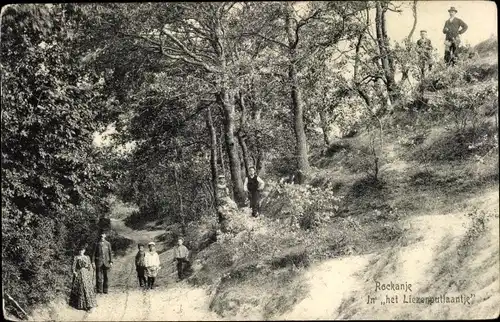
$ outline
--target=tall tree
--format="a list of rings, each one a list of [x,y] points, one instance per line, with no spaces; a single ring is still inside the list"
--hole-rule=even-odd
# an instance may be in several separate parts
[[[229,40],[231,29],[227,25],[234,22],[232,9],[236,3],[165,3],[163,4],[146,4],[137,6],[125,13],[131,20],[117,32],[123,37],[135,40],[142,48],[158,54],[167,65],[176,64],[187,70],[194,71],[204,83],[220,107],[223,118],[225,140],[233,189],[236,200],[240,203],[244,201],[243,185],[241,175],[235,124],[235,93],[233,81],[231,76],[232,63],[234,59]]]
[[[305,180],[309,171],[308,146],[304,125],[304,84],[303,80],[312,70],[317,60],[327,60],[332,53],[331,49],[337,47],[340,41],[351,38],[353,34],[350,27],[350,23],[356,12],[364,8],[364,4],[341,2],[302,3],[296,2],[285,2],[281,3],[271,3],[260,8],[261,12],[254,27],[249,33],[251,37],[263,39],[276,51],[281,52],[281,56],[270,54],[274,75],[283,79],[288,87],[288,91],[293,128],[295,139],[295,152],[296,167],[300,183]]]

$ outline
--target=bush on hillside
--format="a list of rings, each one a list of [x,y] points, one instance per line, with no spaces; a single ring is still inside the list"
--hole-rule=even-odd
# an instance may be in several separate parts
[[[476,240],[483,235],[487,228],[487,225],[490,220],[498,218],[498,214],[487,213],[481,210],[475,209],[473,211],[468,213],[466,217],[469,217],[469,222],[463,224],[465,228],[467,228],[466,232],[464,236],[460,242],[459,247],[457,247],[459,258],[459,260],[463,260],[467,255],[469,255]]]
[[[467,69],[467,74],[470,80],[479,81],[485,81],[492,78],[498,79],[498,63],[491,64],[489,63],[482,63],[480,64],[474,64],[470,65]]]
[[[450,161],[466,159],[476,156],[480,157],[486,154],[491,150],[498,146],[498,141],[495,135],[497,131],[488,123],[484,123],[474,128],[470,127],[463,129],[452,129],[446,132],[440,137],[433,141],[421,145],[413,150],[411,159],[424,163],[436,161]]]
[[[207,247],[211,244],[217,240],[216,234],[218,226],[215,214],[201,216],[199,220],[195,222],[191,222],[187,225],[186,230],[186,234],[184,237],[186,246],[191,250],[196,252],[201,250]]]
[[[496,54],[498,53],[498,42],[497,38],[493,37],[490,37],[490,38],[478,44],[474,47],[475,50],[479,55]]]
[[[335,215],[339,208],[338,207],[341,198],[335,195],[332,190],[306,185],[275,184],[274,188],[276,192],[275,197],[282,206],[279,211],[267,214],[273,218],[277,218],[284,219],[286,223],[292,227],[306,229],[311,229],[329,221]]]
[[[134,244],[134,241],[130,239],[124,237],[118,234],[113,230],[110,230],[106,239],[110,242],[114,256],[124,256],[131,245]],[[89,245],[93,246],[93,242]],[[95,242],[96,240],[92,241]],[[91,251],[91,249],[88,250]]]
[[[420,81],[418,93],[429,92],[436,92],[445,89],[451,89],[464,86],[468,84],[472,84],[486,80],[495,76],[497,73],[496,69],[498,65],[496,64],[475,64],[475,60],[461,59],[452,67],[447,66],[443,63],[436,64],[434,69]]]
[[[452,121],[456,129],[463,130],[470,125],[474,129],[479,120],[481,108],[487,102],[491,101],[492,97],[498,97],[498,84],[488,82],[486,83],[481,83],[474,86],[470,86],[463,88],[451,88],[443,91],[434,104],[442,110],[444,115]]]
[[[333,143],[326,149],[325,154],[326,157],[331,157],[336,154],[340,152],[343,152],[351,150],[352,148],[350,144],[345,142],[336,142],[334,143]]]

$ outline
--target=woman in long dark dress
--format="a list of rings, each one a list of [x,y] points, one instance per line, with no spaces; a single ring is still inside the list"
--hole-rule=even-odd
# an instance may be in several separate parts
[[[84,253],[88,245],[84,244],[79,249],[79,254],[74,257],[72,268],[73,275],[73,279],[69,301],[69,304],[73,307],[77,309],[90,311],[92,308],[97,306],[96,297],[94,290],[93,277],[93,270],[90,257]]]

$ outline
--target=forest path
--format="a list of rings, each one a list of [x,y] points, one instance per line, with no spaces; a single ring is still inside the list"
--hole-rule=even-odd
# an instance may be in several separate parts
[[[110,271],[110,288],[108,294],[97,294],[97,307],[90,312],[83,311],[74,309],[62,301],[54,305],[49,309],[39,312],[32,316],[32,320],[79,321],[153,321],[176,320],[212,320],[221,319],[214,313],[209,311],[208,306],[209,298],[205,289],[191,287],[184,282],[176,283],[176,275],[171,249],[160,253],[162,268],[159,272],[159,276],[163,274],[163,285],[159,285],[153,290],[143,290],[139,288],[135,267],[135,256],[137,249],[137,243],[150,241],[165,231],[155,230],[149,231],[145,230],[135,231],[126,226],[122,220],[111,219],[112,227],[118,234],[134,241],[124,256],[115,258],[113,265]]]
[[[466,247],[470,251],[461,256],[463,242],[472,221],[465,215],[469,210],[462,209],[456,213],[446,214],[435,213],[422,216],[408,218],[404,224],[408,229],[408,242],[404,244],[396,243],[394,247],[372,254],[338,258],[318,263],[304,272],[309,285],[308,295],[291,310],[276,318],[284,320],[319,319],[367,319],[375,316],[380,319],[456,319],[491,318],[498,315],[500,299],[498,272],[500,268],[498,243],[499,237],[498,206],[499,202],[498,187],[486,191],[480,196],[469,199],[468,204],[495,216],[486,226],[479,238]],[[136,248],[134,244],[123,257],[117,258],[111,272],[110,294],[97,294],[98,307],[90,313],[75,310],[63,302],[54,305],[43,313],[33,316],[33,320],[82,321],[121,321],[212,320],[243,319],[261,320],[262,316],[222,318],[209,310],[209,296],[205,289],[192,287],[183,282],[176,283],[172,249],[165,250],[159,249],[162,268],[159,273],[162,281],[155,290],[145,291],[139,289],[135,272],[134,259]],[[424,304],[403,302],[411,296],[471,296],[470,304],[444,303]],[[120,234],[137,242],[151,240],[164,231],[135,231],[125,226],[121,220],[112,220],[113,228]],[[399,291],[375,290],[376,282],[402,284],[412,284],[411,292]],[[398,303],[386,303],[387,295],[390,299],[397,295]],[[377,299],[372,303],[368,303],[369,296]]]

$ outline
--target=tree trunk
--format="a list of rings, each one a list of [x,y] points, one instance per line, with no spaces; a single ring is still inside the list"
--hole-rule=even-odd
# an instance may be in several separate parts
[[[218,175],[217,162],[217,137],[212,118],[211,107],[208,107],[207,112],[207,127],[209,131],[210,139],[210,161],[211,169],[212,185],[214,190],[214,196],[216,196],[216,189]],[[214,198],[217,199],[217,197]]]
[[[247,110],[243,95],[242,95],[241,90],[238,96],[238,104],[240,108],[241,113],[240,126],[237,134],[242,153],[243,166],[245,170],[245,175],[249,174],[249,166],[250,168],[249,159],[249,153],[246,141],[247,116]]]
[[[220,127],[219,132],[219,142],[218,146],[219,154],[219,159],[221,167],[221,170],[224,175],[226,174],[226,169],[224,157],[224,149],[225,145],[224,140],[224,132],[223,127]]]
[[[177,196],[178,194],[179,210],[179,215],[181,223],[182,234],[185,235],[186,233],[186,224],[184,210],[182,193],[179,186],[178,177],[177,165],[174,165],[173,173],[174,175],[174,183],[176,188]]]
[[[295,138],[296,138],[296,154],[299,183],[303,183],[309,170],[307,140],[304,128],[303,105],[302,95],[298,80],[298,75],[296,63],[297,59],[296,48],[298,41],[295,35],[295,29],[292,21],[295,21],[294,16],[294,10],[291,3],[287,3],[286,22],[287,35],[289,47],[288,58],[289,58],[288,75],[291,88],[292,108]]]
[[[258,148],[256,162],[255,160],[256,167],[256,172],[259,176],[265,170],[264,167],[264,151],[260,148]]]
[[[412,7],[413,19],[414,17],[412,28],[408,35],[406,39],[406,48],[408,55],[411,51],[411,49],[412,37],[414,32],[416,28],[417,22],[417,0],[414,0],[413,3]],[[409,80],[409,66],[405,66],[402,71],[402,77],[400,83],[401,84],[402,84],[407,80]]]
[[[414,0],[412,5],[412,9],[413,17],[414,18],[412,28],[407,37],[408,41],[411,42],[413,34],[416,28],[417,22],[417,0]]]
[[[387,36],[386,25],[385,10],[386,12],[386,4],[382,4],[382,1],[376,1],[376,32],[381,64],[384,72],[385,80],[385,84],[389,97],[390,103],[394,103],[397,97],[395,78],[394,62],[391,54],[389,51],[389,44]]]
[[[323,138],[325,143],[327,147],[330,146],[331,142],[329,137],[328,134],[328,127],[327,125],[325,111],[321,110],[319,113],[322,131],[323,133]]]
[[[226,148],[229,160],[229,165],[233,190],[234,199],[238,205],[242,206],[245,201],[245,196],[243,188],[243,182],[241,176],[241,167],[238,152],[238,148],[235,136],[234,107],[234,97],[230,92],[226,59],[226,51],[224,46],[225,40],[224,32],[222,26],[222,11],[223,5],[218,9],[214,22],[214,36],[213,47],[217,55],[220,65],[220,71],[219,78],[217,82],[219,88],[218,99],[223,111]]]
[[[250,166],[249,161],[249,157],[248,148],[244,137],[241,131],[239,131],[238,134],[238,139],[241,149],[242,153],[242,157],[244,164],[245,174],[246,176],[249,172],[249,168]]]
[[[231,180],[232,182],[234,199],[239,205],[243,205],[245,198],[243,187],[243,182],[241,176],[240,160],[239,157],[237,144],[234,131],[234,105],[228,94],[226,89],[222,89],[220,95],[220,99],[222,103],[224,115],[224,121],[225,139],[226,149],[229,160],[229,167],[231,175]]]
[[[256,131],[256,137],[254,138],[255,148],[254,152],[252,156],[253,163],[256,169],[256,173],[259,175],[263,169],[264,154],[264,150],[262,147],[261,136],[262,133],[260,127]],[[251,103],[252,114],[251,114],[254,124],[259,124],[260,126],[262,106],[256,103],[255,99],[256,95],[255,91],[255,87],[252,83],[251,92],[251,97],[255,98]]]

